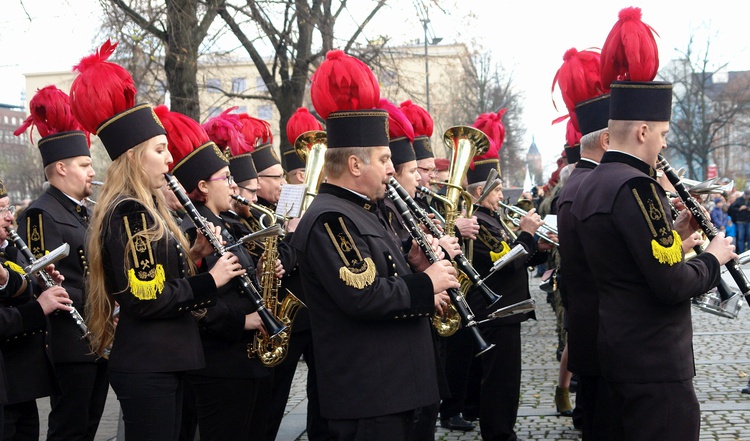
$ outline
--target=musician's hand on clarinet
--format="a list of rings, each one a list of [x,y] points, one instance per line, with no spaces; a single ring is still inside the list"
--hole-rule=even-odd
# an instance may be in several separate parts
[[[457,279],[457,274],[455,269],[449,261],[445,260],[439,260],[428,267],[424,272],[426,274],[430,277],[433,285],[433,292],[438,293],[453,288],[458,289],[460,285]]]
[[[217,288],[219,288],[223,286],[231,280],[236,277],[244,275],[246,271],[240,264],[238,258],[233,254],[228,252],[221,256],[214,266],[209,271],[213,278]]]
[[[470,218],[460,217],[456,219],[455,224],[456,227],[459,231],[462,237],[474,240],[479,231],[479,225],[476,216]]]
[[[434,295],[435,310],[437,314],[441,315],[445,315],[448,311],[450,302],[451,302],[450,297],[445,290],[441,292]]]
[[[55,269],[54,264],[50,264],[45,267],[44,270],[52,279],[55,284],[61,285],[65,278],[60,272]],[[40,285],[44,286],[45,282],[41,277],[37,276]]]
[[[429,219],[434,223],[439,230],[439,231],[444,232],[442,223],[441,222],[439,219],[437,219],[434,213],[429,213],[428,216]]]
[[[718,261],[720,265],[724,265],[729,261],[738,257],[738,256],[734,251],[735,247],[732,243],[733,237],[725,237],[725,233],[719,232],[710,243],[704,252],[714,255]]]
[[[269,336],[266,330],[262,320],[257,312],[254,312],[249,314],[245,315],[245,321],[244,330],[256,330],[261,333],[265,337]]]
[[[703,236],[700,231],[697,231],[682,240],[682,246],[683,252],[687,253],[691,251],[696,246],[702,245],[705,241]]]
[[[423,271],[430,266],[430,261],[424,253],[417,242],[413,239],[407,258],[407,260],[412,268],[417,272]],[[428,234],[424,234],[425,238],[439,260],[444,259],[444,254],[440,247],[439,242],[432,236]]]
[[[38,296],[37,301],[42,308],[44,314],[48,315],[56,310],[71,311],[71,307],[72,301],[69,297],[66,290],[60,286],[54,286],[47,289]]]
[[[195,241],[189,252],[192,260],[197,263],[207,256],[211,255],[214,251],[213,247],[206,237],[202,234],[198,233]],[[221,229],[219,226],[215,226],[209,222],[208,227],[212,230],[215,237],[219,238],[223,246],[225,243],[221,234]]]
[[[701,229],[697,221],[690,211],[691,210],[683,209],[679,213],[674,223],[674,228],[683,240],[689,237],[694,233],[701,230]]]
[[[458,238],[450,236],[444,235],[439,240],[439,244],[442,249],[446,253],[447,253],[450,259],[455,259],[454,258],[462,253],[461,246],[458,240]]]

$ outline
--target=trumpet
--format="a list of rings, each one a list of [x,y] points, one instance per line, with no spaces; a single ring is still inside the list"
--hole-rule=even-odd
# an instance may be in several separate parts
[[[516,206],[507,204],[499,200],[498,204],[508,212],[515,214],[517,216],[507,216],[517,228],[520,224],[520,218],[526,215],[528,212]],[[545,223],[543,223],[536,232],[541,238],[554,245],[559,247],[559,243],[553,240],[549,236],[550,234],[557,235],[558,233],[557,229]]]

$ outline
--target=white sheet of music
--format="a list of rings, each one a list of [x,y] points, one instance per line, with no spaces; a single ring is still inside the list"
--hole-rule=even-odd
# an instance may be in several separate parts
[[[286,184],[281,187],[281,194],[276,209],[276,214],[279,215],[291,218],[300,217],[302,203],[306,192],[306,188],[304,184]]]

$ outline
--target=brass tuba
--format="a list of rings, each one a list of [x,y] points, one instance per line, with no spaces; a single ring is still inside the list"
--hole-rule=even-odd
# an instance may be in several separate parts
[[[307,209],[315,196],[323,179],[323,171],[325,151],[327,150],[327,134],[323,131],[307,131],[298,136],[294,144],[295,151],[300,159],[306,164],[305,169],[305,179],[304,183],[306,192],[302,205],[302,212]]]
[[[282,362],[287,355],[293,321],[299,308],[306,305],[288,290],[284,299],[279,304],[278,297],[278,290],[280,286],[280,281],[275,275],[275,268],[278,257],[277,241],[279,236],[271,236],[264,239],[264,252],[263,259],[258,263],[261,267],[261,278],[260,283],[262,290],[262,296],[265,307],[285,325],[286,329],[274,336],[264,337],[260,332],[256,332],[253,343],[248,345],[248,357],[256,356],[265,365],[270,367],[275,366]],[[252,207],[262,212],[268,220],[269,226],[274,225],[277,221],[275,213],[271,210],[258,204],[252,204]]]
[[[450,236],[455,236],[455,222],[461,211],[461,202],[464,197],[464,191],[461,184],[472,160],[475,156],[483,154],[489,149],[489,139],[481,130],[468,126],[455,126],[448,129],[444,134],[443,139],[445,144],[452,152],[449,175],[447,183],[447,189],[445,198],[447,203],[446,210],[444,232]],[[439,335],[445,337],[453,335],[459,329],[461,322],[460,316],[454,305],[450,304],[448,312],[444,315],[434,314],[431,322]],[[459,280],[465,287],[468,277],[457,269],[459,273]]]

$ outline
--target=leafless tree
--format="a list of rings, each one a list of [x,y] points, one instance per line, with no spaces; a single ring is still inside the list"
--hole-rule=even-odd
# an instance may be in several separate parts
[[[471,56],[471,61],[464,70],[465,74],[460,80],[455,82],[455,99],[452,103],[450,111],[451,117],[458,124],[471,124],[481,113],[496,112],[503,108],[508,109],[502,120],[506,131],[505,140],[500,151],[500,164],[506,186],[522,185],[525,177],[525,147],[521,143],[526,130],[523,124],[523,95],[514,89],[513,72],[506,71],[496,62],[489,53],[478,53]]]
[[[679,156],[687,169],[688,177],[692,179],[705,179],[709,164],[714,163],[718,164],[720,174],[727,176],[750,176],[750,171],[743,166],[750,158],[750,133],[746,127],[750,114],[750,72],[727,72],[727,63],[714,67],[710,59],[710,41],[706,43],[705,50],[699,53],[694,50],[694,41],[692,36],[685,51],[659,75],[674,84],[672,120],[668,137],[667,156]]]

